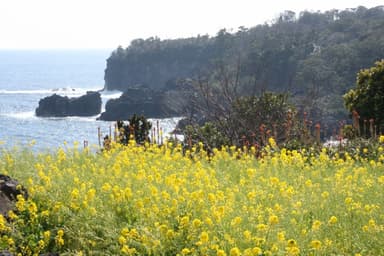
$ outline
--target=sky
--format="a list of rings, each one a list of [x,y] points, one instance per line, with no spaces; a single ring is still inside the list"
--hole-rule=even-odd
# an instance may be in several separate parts
[[[126,48],[133,39],[141,38],[158,37],[162,39],[182,38],[208,34],[214,36],[219,30],[224,28],[236,31],[238,27],[243,26],[248,28],[271,21],[287,9],[299,13],[304,10],[313,11],[320,11],[351,8],[362,6],[369,8],[384,4],[384,0],[314,0],[267,0],[263,1],[251,0],[0,0],[0,49],[73,49],[96,48],[113,49],[120,45]]]

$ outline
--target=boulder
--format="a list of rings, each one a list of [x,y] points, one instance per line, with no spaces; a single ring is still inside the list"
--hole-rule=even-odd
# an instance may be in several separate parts
[[[175,111],[168,107],[167,102],[165,102],[165,93],[162,91],[156,91],[156,90],[141,86],[137,86],[128,88],[118,99],[113,99],[109,100],[106,104],[106,111],[101,114],[98,120],[112,121],[123,120],[127,120],[135,114],[144,116],[147,118],[163,118],[172,117],[176,115]]]
[[[69,98],[66,96],[62,96],[55,94],[44,98],[39,101],[39,105],[35,112],[36,116],[47,117],[54,117],[77,116],[93,116],[99,114],[101,111],[101,107],[102,103],[101,96],[99,92],[93,92],[89,91],[85,95],[75,98]]]
[[[13,179],[10,177],[6,175],[0,174],[0,212],[3,216],[7,216],[7,215],[9,211],[14,209],[14,203],[16,200],[18,195],[22,195],[25,199],[28,199],[28,192],[23,186],[19,185],[18,181]]]

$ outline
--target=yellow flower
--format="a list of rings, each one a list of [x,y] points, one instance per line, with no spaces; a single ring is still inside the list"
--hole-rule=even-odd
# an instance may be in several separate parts
[[[9,247],[13,247],[15,244],[14,240],[12,238],[8,238],[7,242]]]
[[[119,236],[118,241],[120,245],[122,245],[126,244],[127,241],[125,237],[123,236]]]
[[[45,218],[49,217],[49,211],[47,210],[45,210],[41,212],[41,216]]]
[[[136,250],[135,248],[130,248],[126,245],[123,245],[120,251],[124,254],[129,255],[135,255],[137,251]]]
[[[204,243],[207,243],[209,240],[209,236],[207,232],[203,231],[200,236],[200,241]]]
[[[241,254],[241,252],[239,248],[237,247],[235,247],[231,249],[230,252],[230,256],[240,256]]]
[[[297,242],[295,240],[291,239],[290,238],[287,242],[287,246],[290,247],[296,247],[297,246]]]
[[[298,247],[294,246],[292,247],[288,247],[286,248],[287,254],[289,256],[295,256],[300,255],[300,249]]]
[[[312,242],[311,240],[311,246],[313,249],[318,250],[320,249],[322,244],[321,241],[317,240],[313,240]]]
[[[51,239],[50,238],[51,232],[48,230],[43,233],[44,241],[47,242]]]
[[[270,137],[268,140],[269,144],[272,148],[276,148],[277,146],[276,142],[273,137]]]
[[[332,225],[336,223],[337,223],[338,220],[336,216],[331,216],[328,222],[331,226]]]
[[[28,209],[31,214],[36,213],[37,211],[37,207],[35,203],[34,202],[30,202],[28,205]]]
[[[252,248],[252,251],[254,255],[258,255],[262,254],[262,249],[259,247],[256,247]]]
[[[285,241],[285,232],[283,231],[279,232],[278,232],[277,236],[279,241]]]
[[[175,233],[172,229],[168,229],[166,233],[166,237],[169,239],[172,239],[174,237]]]
[[[384,143],[384,135],[381,135],[379,138],[379,142],[382,143]]]
[[[57,232],[57,234],[60,238],[61,237],[64,235],[64,231],[61,229],[60,228]]]
[[[180,225],[185,227],[186,226],[189,224],[189,217],[187,216],[185,216],[181,218],[180,221]]]
[[[231,226],[237,226],[242,222],[242,218],[240,217],[235,217],[231,222]]]
[[[122,236],[127,237],[129,236],[130,232],[128,228],[123,228],[120,233]]]
[[[244,237],[246,241],[247,241],[251,240],[252,236],[251,232],[248,230],[247,230],[243,232]]]
[[[327,199],[329,196],[329,192],[328,191],[324,191],[321,195],[323,199]]]
[[[251,248],[248,248],[244,250],[243,255],[244,256],[253,256],[254,255]]]
[[[57,236],[55,237],[55,241],[58,247],[62,247],[64,244],[64,239],[62,238],[64,234],[64,231],[61,229],[60,228],[57,232]]]
[[[205,219],[205,223],[209,226],[212,226],[213,225],[213,221],[208,217]]]
[[[62,247],[64,244],[64,239],[60,238],[56,238],[56,240],[55,240],[58,247]]]
[[[39,240],[38,242],[38,246],[40,250],[44,248],[45,247],[45,243],[44,240]]]
[[[194,219],[192,223],[193,227],[196,228],[200,227],[202,223],[201,220],[197,219]]]
[[[277,224],[279,222],[279,218],[275,215],[271,215],[269,218],[269,223],[272,225]]]
[[[315,220],[312,225],[312,230],[318,230],[320,227],[321,226],[321,222],[319,220]]]
[[[350,204],[354,201],[353,200],[351,197],[347,197],[345,200],[345,204],[349,205]]]
[[[263,224],[258,224],[256,227],[258,230],[262,232],[267,231],[268,227],[267,225]]]
[[[219,256],[226,256],[226,254],[224,250],[220,249],[218,250],[217,251],[216,255]]]
[[[181,253],[183,254],[181,255],[186,255],[191,253],[191,250],[187,248],[183,248],[185,249],[182,249]]]
[[[15,204],[16,207],[18,211],[22,212],[25,211],[26,207],[26,202],[23,196],[19,194],[18,196],[17,194],[17,200]]]

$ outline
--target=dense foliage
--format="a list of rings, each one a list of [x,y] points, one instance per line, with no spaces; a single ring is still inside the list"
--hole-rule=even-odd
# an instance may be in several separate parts
[[[363,126],[367,126],[368,122],[373,122],[375,127],[376,133],[384,133],[384,59],[375,63],[376,65],[368,69],[361,70],[357,75],[356,88],[352,89],[344,96],[345,104],[348,109],[351,113],[356,113],[358,114],[360,130],[362,131],[367,128]],[[374,136],[374,133],[369,135]]]
[[[15,178],[27,188],[30,196],[27,201],[21,196],[15,205],[16,210],[8,213],[7,219],[0,215],[0,251],[7,250],[18,255],[26,256],[54,252],[64,255],[232,255],[384,255],[384,222],[382,193],[384,185],[384,136],[361,149],[355,148],[355,153],[342,152],[333,148],[317,151],[277,149],[273,139],[269,138],[269,145],[258,154],[262,158],[255,158],[256,149],[252,147],[245,151],[232,147],[225,147],[221,150],[213,149],[213,155],[195,147],[185,152],[179,145],[152,145],[138,146],[133,141],[128,146],[112,145],[111,149],[95,154],[87,149],[64,148],[52,153],[34,153],[30,149],[0,150],[0,172]]]
[[[368,67],[375,61],[384,57],[384,11],[382,7],[370,8],[359,7],[354,9],[342,10],[332,10],[322,13],[305,11],[298,14],[288,11],[282,14],[274,22],[250,28],[241,27],[235,32],[229,32],[224,29],[218,32],[215,37],[203,36],[192,38],[172,40],[162,40],[158,38],[140,39],[135,40],[125,49],[121,47],[115,50],[108,59],[105,74],[105,88],[110,89],[118,89],[123,90],[129,86],[139,84],[157,88],[162,88],[178,79],[191,78],[196,80],[205,75],[220,74],[223,67],[228,70],[235,70],[240,94],[257,95],[266,90],[290,93],[294,102],[300,109],[304,109],[313,121],[334,122],[346,116],[341,96],[350,89],[355,79],[355,75],[360,69]]]
[[[273,136],[279,144],[293,139],[297,139],[298,133],[303,131],[298,128],[298,121],[295,108],[289,101],[288,95],[268,92],[264,92],[259,96],[245,96],[239,97],[227,102],[221,97],[217,98],[209,97],[205,100],[206,104],[200,102],[202,113],[209,122],[200,127],[197,120],[190,120],[191,125],[185,129],[185,135],[188,141],[190,139],[194,142],[202,142],[207,148],[219,148],[224,145],[234,145],[239,146],[250,145],[261,147],[266,145],[268,136]],[[200,98],[204,98],[203,94]],[[221,101],[220,105],[217,101]],[[217,91],[216,95],[220,94]]]
[[[124,121],[117,121],[118,137],[118,141],[123,144],[127,145],[130,139],[134,139],[136,143],[140,144],[144,144],[144,143],[149,141],[149,135],[152,127],[152,123],[148,121],[145,117],[141,115],[141,116],[134,114],[134,115],[130,117],[127,121],[129,122],[128,123],[124,123]]]

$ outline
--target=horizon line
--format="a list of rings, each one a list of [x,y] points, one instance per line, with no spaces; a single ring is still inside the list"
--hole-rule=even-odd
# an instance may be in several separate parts
[[[102,50],[111,50],[111,51],[115,50],[118,46],[114,47],[116,48],[106,47],[101,47],[97,48],[93,47],[88,48],[84,47],[75,47],[77,48],[71,47],[44,47],[46,48],[42,47],[34,48],[35,47],[29,48],[16,48],[4,47],[0,47],[0,51],[52,51],[67,51],[71,50],[76,51],[83,51]]]

